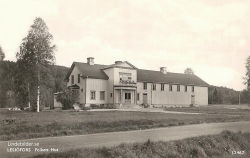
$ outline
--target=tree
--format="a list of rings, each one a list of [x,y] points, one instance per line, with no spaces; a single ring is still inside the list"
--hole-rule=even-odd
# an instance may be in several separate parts
[[[250,91],[250,55],[247,59],[245,66],[246,70],[246,73],[244,79],[244,83],[247,87],[247,90]]]
[[[65,110],[68,109],[73,108],[73,104],[77,102],[79,99],[79,93],[80,92],[76,91],[70,89],[66,89],[63,93],[59,93],[56,98],[57,101],[60,102],[61,102],[63,107],[61,107]]]
[[[184,72],[186,74],[194,74],[194,71],[190,68],[186,68]]]
[[[0,45],[0,59],[2,55],[2,61],[5,57],[5,54],[2,49]],[[0,60],[1,62],[1,58]]]
[[[27,37],[24,38],[20,47],[20,49],[16,56],[17,60],[18,67],[21,74],[21,76],[25,76],[24,78],[22,77],[21,86],[25,87],[24,89],[30,94],[36,94],[36,105],[37,112],[39,112],[40,106],[40,89],[42,85],[46,86],[50,84],[48,78],[48,66],[54,64],[55,59],[54,55],[55,45],[52,44],[53,36],[49,32],[48,28],[46,24],[42,18],[36,18],[29,31]],[[34,95],[31,95],[30,99],[34,101]]]

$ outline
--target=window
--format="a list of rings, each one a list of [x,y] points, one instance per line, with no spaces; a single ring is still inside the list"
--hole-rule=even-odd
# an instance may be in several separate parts
[[[152,84],[152,90],[156,90],[156,84]]]
[[[105,91],[100,91],[100,100],[105,100]]]
[[[147,83],[144,82],[143,85],[143,89],[146,90],[147,88]]]
[[[185,86],[185,92],[187,92],[187,86]]]
[[[141,100],[140,99],[140,95],[141,94],[137,93],[137,101]]]
[[[169,91],[172,91],[173,89],[172,85],[169,85]]]
[[[119,72],[120,81],[131,81],[132,80],[132,76],[131,78],[132,74],[131,73],[127,73]]]
[[[71,83],[73,86],[74,82],[74,75],[71,75]]]
[[[91,98],[89,99],[94,100],[96,99],[96,95],[95,91],[91,91],[91,97],[90,95]]]
[[[78,83],[80,83],[80,74],[78,74]]]
[[[180,92],[180,85],[177,85],[177,91]]]
[[[112,98],[112,93],[110,93],[110,97]]]
[[[194,92],[194,86],[192,86],[192,92]]]
[[[161,91],[164,91],[164,84],[161,84]]]
[[[125,93],[125,100],[130,100],[131,98],[131,93]]]

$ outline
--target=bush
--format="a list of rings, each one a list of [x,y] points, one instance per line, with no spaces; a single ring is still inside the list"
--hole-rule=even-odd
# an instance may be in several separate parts
[[[90,108],[93,109],[100,109],[100,106],[96,104],[90,104]]]
[[[116,106],[113,104],[107,104],[106,107],[106,109],[116,109]]]
[[[143,104],[141,105],[145,108],[149,108],[150,105],[148,104]]]
[[[61,93],[58,94],[56,98],[57,101],[62,103],[62,107],[63,105],[62,109],[64,110],[73,108],[73,104],[76,103],[76,102],[79,98],[79,92],[77,91],[73,91],[69,89],[68,88],[65,92]]]
[[[92,108],[84,106],[83,107],[82,109],[85,110],[90,110]]]

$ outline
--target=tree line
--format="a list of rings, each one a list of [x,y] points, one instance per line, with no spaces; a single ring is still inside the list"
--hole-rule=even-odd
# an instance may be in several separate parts
[[[18,107],[23,108],[28,106],[29,98],[30,97],[31,102],[30,101],[30,106],[36,110],[36,89],[32,91],[32,86],[31,84],[29,88],[29,83],[25,83],[20,81],[20,72],[17,72],[21,69],[17,67],[19,65],[15,62],[9,61],[2,61],[0,64],[0,108],[11,107]],[[41,86],[40,99],[40,108],[49,107],[53,108],[53,93],[65,90],[66,88],[66,84],[64,81],[64,79],[69,68],[61,66],[54,65],[50,65],[52,66],[49,66],[47,72],[47,76],[50,76],[43,82],[47,82]],[[30,96],[29,95],[29,90],[30,92]]]

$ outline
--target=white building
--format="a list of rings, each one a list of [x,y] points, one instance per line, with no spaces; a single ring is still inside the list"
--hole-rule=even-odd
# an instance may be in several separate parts
[[[158,71],[139,69],[126,61],[117,61],[111,65],[100,65],[94,63],[94,58],[87,58],[87,63],[74,62],[66,76],[67,86],[79,92],[79,103],[88,106],[92,104],[114,104],[120,107],[127,105],[133,106],[141,104],[147,104],[154,107],[171,106],[188,106],[192,104],[195,105],[208,105],[208,84],[195,75],[178,73],[167,72],[165,67],[163,67]]]

